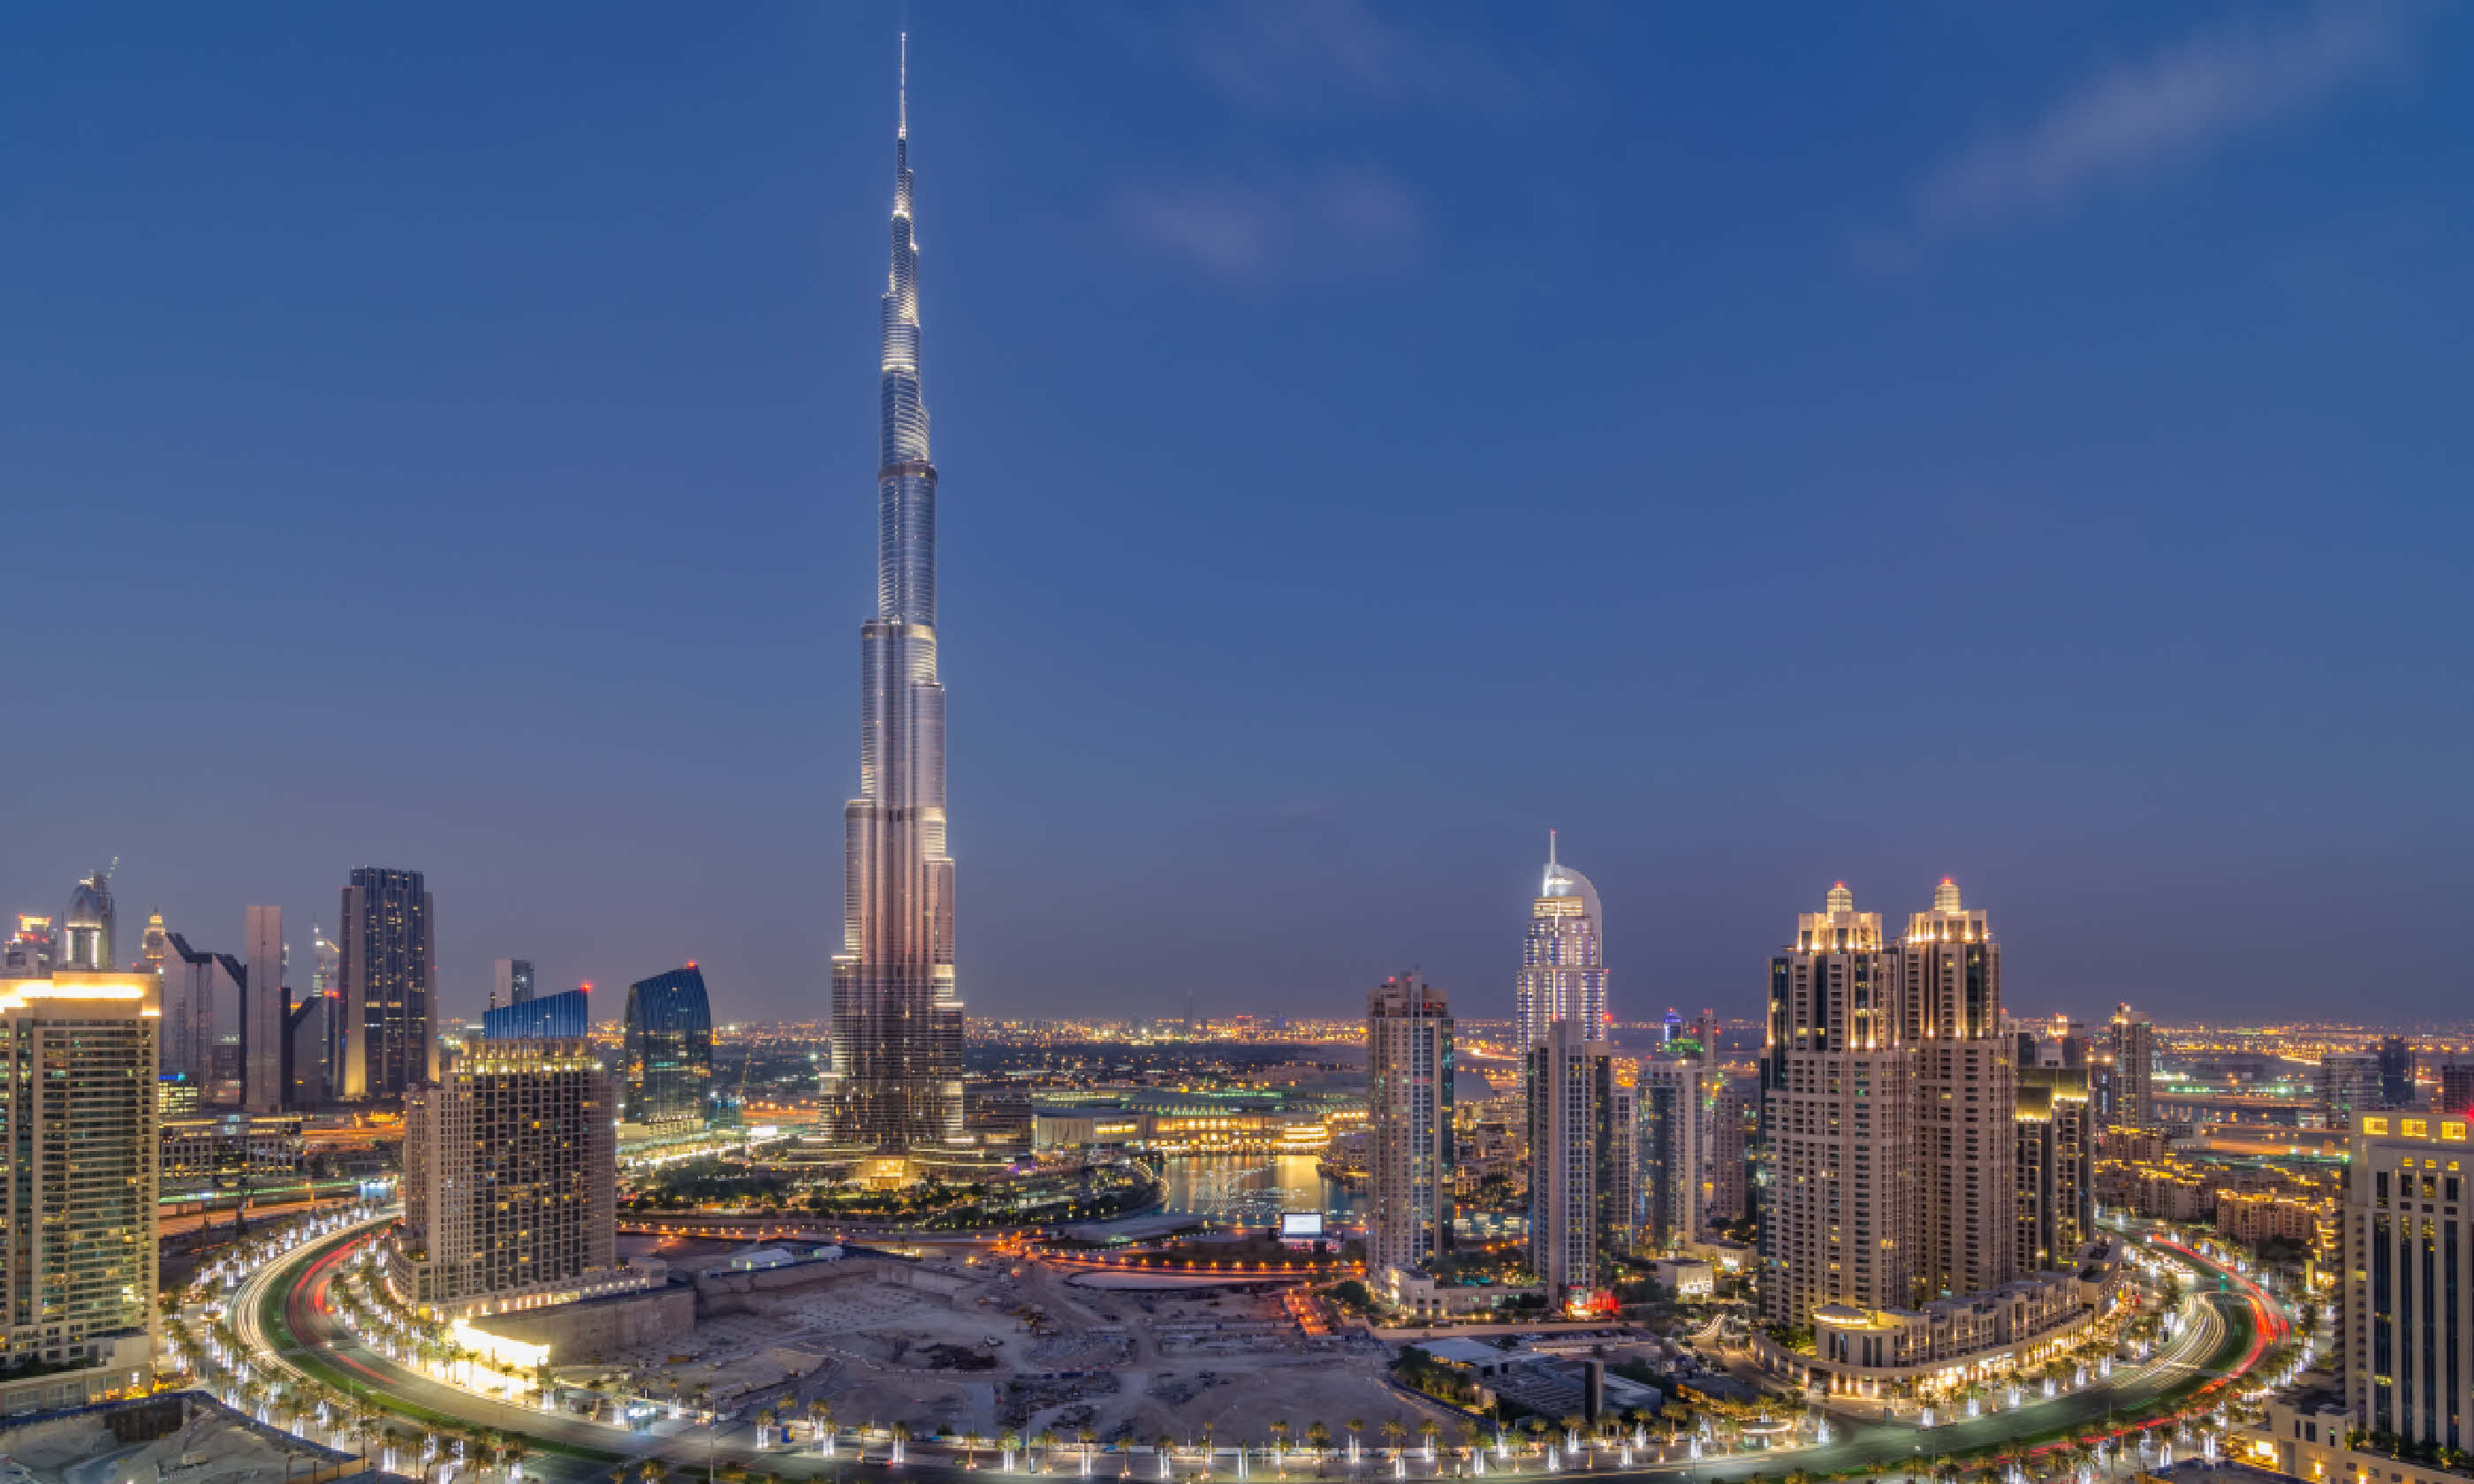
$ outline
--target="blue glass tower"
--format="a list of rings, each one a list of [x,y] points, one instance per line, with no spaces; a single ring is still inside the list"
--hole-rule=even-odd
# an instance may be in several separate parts
[[[484,1039],[494,1041],[584,1038],[589,1030],[589,995],[581,989],[486,1010],[483,1019]]]
[[[624,1022],[624,1122],[656,1123],[705,1116],[713,1076],[712,1021],[706,986],[697,966],[691,965],[640,981],[630,986]]]

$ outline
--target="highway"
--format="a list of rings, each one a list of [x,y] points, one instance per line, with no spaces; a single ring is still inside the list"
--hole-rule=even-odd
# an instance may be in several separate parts
[[[704,1427],[650,1435],[481,1398],[407,1371],[364,1347],[336,1318],[326,1294],[355,1233],[347,1233],[273,1263],[235,1294],[234,1321],[246,1344],[288,1368],[366,1397],[374,1406],[401,1413],[416,1426],[447,1418],[467,1428],[499,1428],[537,1440],[523,1469],[527,1477],[579,1484],[605,1479],[625,1460],[659,1457],[678,1471],[734,1462],[788,1478],[882,1476],[926,1469],[959,1469],[962,1457],[934,1444],[913,1443],[902,1471],[854,1465],[847,1442],[839,1459],[820,1459],[810,1445],[756,1450],[751,1425],[724,1424],[717,1438]],[[1921,1458],[1994,1450],[2025,1439],[2039,1454],[2079,1436],[2117,1437],[2135,1429],[2114,1418],[2186,1392],[2183,1415],[2212,1409],[2234,1378],[2250,1370],[2287,1330],[2273,1301],[2253,1285],[2169,1238],[2150,1237],[2181,1259],[2226,1281],[2224,1288],[2186,1293],[2175,1337],[2155,1358],[2070,1394],[1924,1430],[1901,1422],[1855,1423],[1833,1416],[1831,1443],[1694,1461],[1614,1467],[1605,1455],[1571,1472],[1723,1481],[1802,1468],[1817,1474],[1862,1470],[1896,1477]],[[1104,1454],[1093,1467],[1100,1474],[1156,1477],[1152,1459]],[[1536,1475],[1541,1471],[1516,1458],[1508,1469],[1488,1458],[1488,1473]],[[1408,1477],[1435,1476],[1412,1448]],[[982,1447],[979,1470],[993,1472],[993,1456]],[[1381,1466],[1359,1466],[1369,1479],[1389,1475]],[[1201,1478],[1190,1463],[1179,1464],[1180,1479]],[[1214,1474],[1234,1472],[1225,1456]]]

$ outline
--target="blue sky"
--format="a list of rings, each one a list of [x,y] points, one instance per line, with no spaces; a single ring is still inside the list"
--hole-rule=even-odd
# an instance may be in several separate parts
[[[1895,918],[1953,874],[2003,936],[2013,1008],[2455,1017],[2464,1002],[2469,670],[2469,18],[2453,8],[2076,5],[1833,7],[916,4],[910,12],[928,394],[943,484],[943,640],[966,996],[989,1012],[1345,1010],[1380,974],[1417,964],[1468,1015],[1502,1014],[1548,826],[1604,893],[1617,1013],[1753,1009],[1773,946],[1836,878]],[[74,875],[118,854],[127,939],[151,906],[200,945],[236,949],[247,902],[282,903],[300,951],[356,863],[428,872],[450,1011],[479,1005],[493,956],[529,953],[546,983],[618,983],[697,958],[727,1014],[818,1014],[838,924],[838,804],[856,785],[856,626],[872,609],[875,317],[885,271],[897,10],[893,7],[100,8],[11,16],[0,57],[0,445],[18,684],[0,771],[12,784],[0,908],[60,911]]]

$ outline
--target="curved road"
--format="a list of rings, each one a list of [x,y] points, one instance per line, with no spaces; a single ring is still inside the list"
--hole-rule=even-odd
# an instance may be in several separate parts
[[[700,1469],[712,1458],[800,1479],[853,1471],[849,1455],[822,1460],[810,1448],[755,1449],[752,1426],[724,1424],[717,1439],[706,1428],[645,1434],[485,1399],[406,1371],[363,1346],[336,1318],[326,1294],[357,1230],[273,1263],[235,1296],[235,1320],[247,1344],[323,1382],[365,1394],[378,1407],[405,1413],[416,1425],[441,1416],[473,1428],[499,1428],[537,1440],[523,1469],[528,1477],[577,1481],[605,1479],[622,1460],[658,1456],[676,1466]],[[1858,1424],[1832,1417],[1840,1435],[1825,1445],[1687,1462],[1648,1462],[1626,1470],[1600,1463],[1577,1472],[1721,1481],[1803,1468],[1818,1473],[1868,1469],[1894,1475],[1921,1457],[1981,1452],[2024,1439],[2047,1439],[2030,1451],[2060,1447],[2054,1436],[2116,1435],[2135,1429],[2111,1420],[2190,1389],[2196,1376],[2212,1376],[2193,1393],[2187,1413],[2215,1405],[2214,1395],[2254,1365],[2287,1328],[2272,1300],[2253,1285],[2168,1238],[2158,1240],[2185,1262],[2223,1277],[2223,1289],[2186,1295],[2176,1339],[2154,1360],[2071,1394],[1924,1430],[1899,1421]],[[1150,1460],[1095,1460],[1095,1472],[1154,1477]],[[915,1448],[907,1468],[958,1467],[931,1444]],[[857,1472],[888,1479],[893,1472],[870,1464]],[[1179,1477],[1198,1478],[1190,1464],[1180,1463]],[[982,1470],[993,1469],[988,1449],[981,1448]]]

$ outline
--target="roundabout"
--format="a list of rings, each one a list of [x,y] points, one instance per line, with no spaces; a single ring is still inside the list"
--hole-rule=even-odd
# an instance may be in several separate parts
[[[1652,1448],[1585,1443],[1569,1457],[1554,1441],[1485,1447],[1476,1461],[1463,1448],[1368,1447],[1354,1463],[1260,1440],[1172,1448],[1165,1459],[1151,1446],[1104,1448],[1075,1441],[911,1438],[841,1426],[822,1439],[803,1421],[760,1430],[750,1420],[662,1417],[641,1430],[526,1401],[485,1396],[388,1357],[345,1324],[334,1288],[358,1244],[386,1224],[383,1217],[301,1247],[251,1276],[231,1297],[232,1327],[257,1365],[342,1398],[365,1420],[323,1430],[325,1441],[352,1437],[389,1472],[434,1481],[601,1480],[656,1461],[670,1477],[885,1478],[917,1472],[1225,1481],[1319,1478],[1374,1480],[1588,1472],[1720,1481],[1788,1475],[1922,1479],[1940,1460],[1969,1456],[2030,1474],[2085,1474],[2089,1460],[2074,1445],[2106,1446],[2112,1469],[2140,1467],[2139,1434],[2192,1453],[2210,1416],[2288,1332],[2274,1301],[2240,1276],[2171,1241],[2147,1238],[2219,1285],[2184,1296],[2174,1338],[2154,1356],[2074,1391],[1928,1428],[1831,1413],[1827,1442],[1666,1462],[1646,1458]],[[470,1439],[467,1462],[438,1436]],[[492,1441],[523,1440],[493,1462]]]

